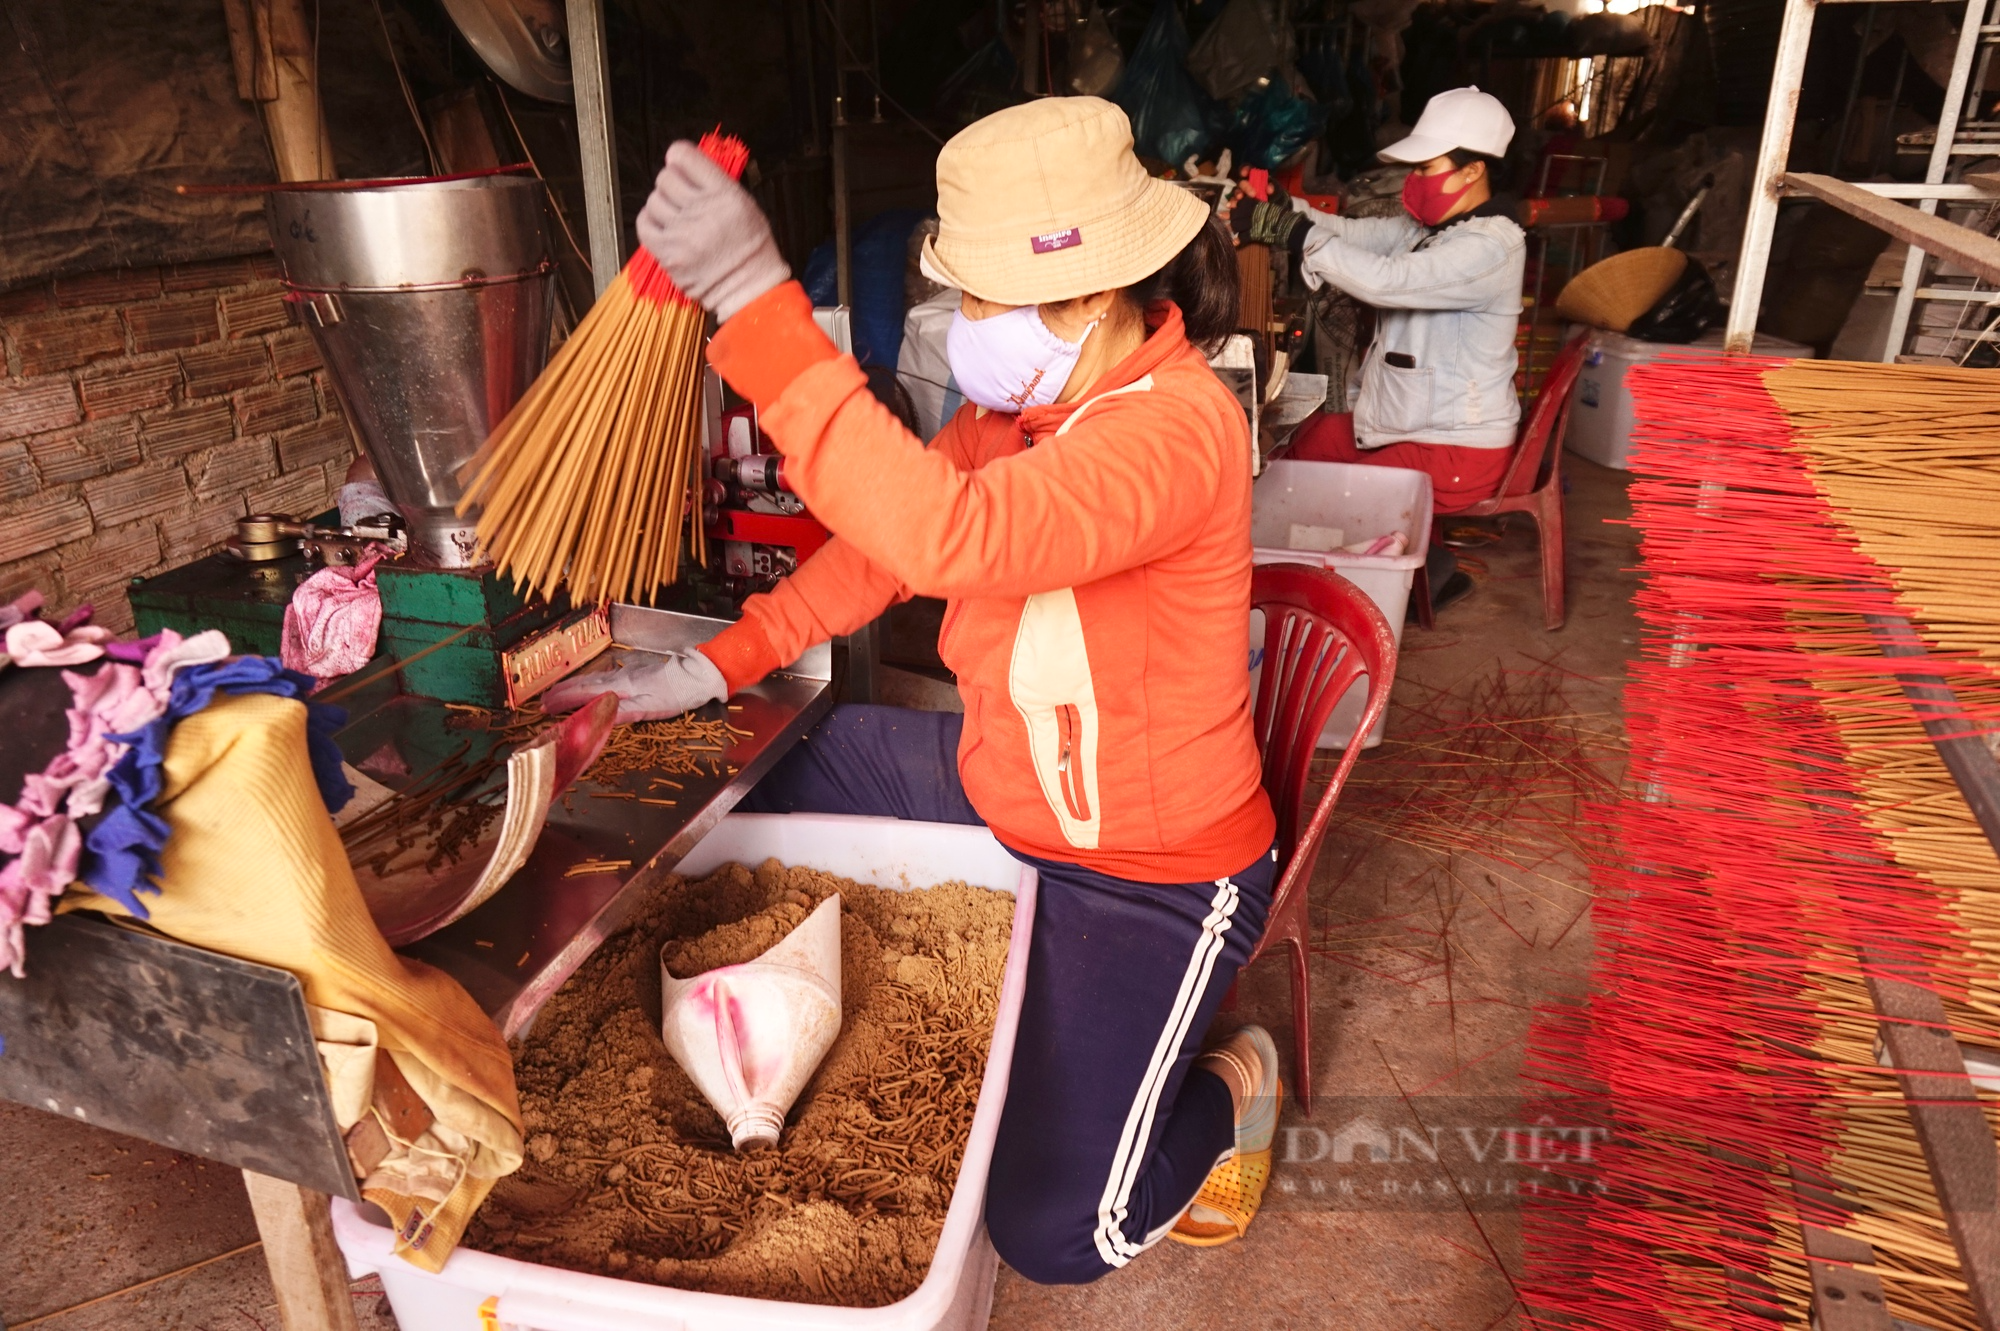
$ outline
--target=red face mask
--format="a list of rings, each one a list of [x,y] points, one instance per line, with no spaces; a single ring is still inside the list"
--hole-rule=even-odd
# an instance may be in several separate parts
[[[1445,183],[1457,172],[1449,171],[1428,176],[1414,169],[1406,178],[1402,192],[1403,205],[1413,218],[1426,227],[1433,227],[1442,222],[1461,196],[1472,187],[1470,181],[1457,190],[1445,190]]]

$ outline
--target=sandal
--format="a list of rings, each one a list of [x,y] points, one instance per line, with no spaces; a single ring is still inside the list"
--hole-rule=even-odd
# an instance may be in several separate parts
[[[1240,1239],[1258,1212],[1271,1171],[1273,1138],[1283,1090],[1278,1074],[1277,1053],[1270,1035],[1262,1027],[1246,1026],[1197,1061],[1226,1063],[1247,1088],[1236,1125],[1236,1149],[1212,1169],[1204,1184],[1167,1236],[1175,1241],[1193,1246],[1216,1246]]]

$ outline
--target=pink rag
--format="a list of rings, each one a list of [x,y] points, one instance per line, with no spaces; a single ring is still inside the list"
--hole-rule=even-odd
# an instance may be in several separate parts
[[[351,673],[363,667],[374,655],[383,609],[373,569],[381,556],[373,553],[352,567],[329,566],[304,581],[295,591],[285,613],[280,654],[283,665],[323,681]]]
[[[51,916],[50,903],[74,880],[81,843],[74,821],[100,812],[109,789],[108,772],[128,747],[109,736],[136,730],[163,714],[170,698],[174,673],[181,667],[226,659],[230,649],[225,635],[213,629],[186,639],[166,629],[141,666],[109,661],[92,676],[64,672],[74,705],[66,711],[70,732],[68,746],[40,773],[27,776],[17,804],[0,806],[0,853],[18,856],[0,869],[0,968],[22,976],[24,925],[46,923]],[[94,637],[87,644],[96,655],[103,654]],[[30,645],[46,647],[46,639],[36,636]]]
[[[104,654],[103,644],[115,636],[107,629],[86,625],[64,630],[40,620],[26,620],[7,628],[5,634],[6,653],[18,667],[75,666],[97,659]]]

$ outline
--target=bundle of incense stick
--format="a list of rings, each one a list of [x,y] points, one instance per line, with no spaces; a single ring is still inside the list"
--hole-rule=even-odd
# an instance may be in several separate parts
[[[645,249],[638,249],[472,462],[459,512],[479,507],[478,534],[483,551],[520,585],[547,596],[561,585],[577,603],[645,599],[677,577],[689,512],[698,512],[702,462],[700,442],[703,310],[683,295]],[[713,131],[700,140],[700,149],[735,177],[749,157],[742,141]],[[692,524],[693,558],[707,559],[702,525]]]
[[[1806,1326],[1814,1298],[1804,1225],[1866,1241],[1891,1314],[1930,1328],[1985,1326],[1897,1078],[1878,1062],[1874,981],[1912,980],[1941,998],[1944,1026],[1961,1044],[2000,1049],[2000,862],[1921,724],[1942,718],[1963,735],[2000,734],[2000,618],[1989,591],[2000,563],[2000,411],[1989,373],[1937,367],[1741,361],[1663,363],[1635,371],[1634,520],[1642,530],[1644,651],[1625,692],[1631,754],[1627,796],[1601,811],[1595,958],[1589,999],[1537,1013],[1527,1065],[1559,1117],[1590,1113],[1613,1134],[1593,1156],[1555,1164],[1566,1184],[1527,1197],[1521,1298],[1536,1319],[1599,1328]],[[1911,624],[1926,653],[1918,658],[1884,655],[1884,620]],[[1904,686],[1936,680],[1954,699],[1920,715]],[[1980,1092],[1987,1122],[2000,1121],[2000,1099]]]

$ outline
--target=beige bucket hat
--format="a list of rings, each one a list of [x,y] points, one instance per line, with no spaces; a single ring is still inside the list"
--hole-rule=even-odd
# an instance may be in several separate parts
[[[1210,209],[1194,192],[1149,176],[1133,151],[1133,134],[1123,109],[1096,97],[1051,97],[1007,108],[977,121],[947,142],[937,160],[940,233],[925,240],[919,264],[927,277],[990,302],[1013,305],[1050,303],[1132,285],[1159,271],[1201,231]]]

